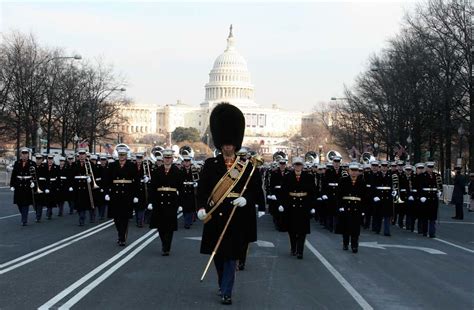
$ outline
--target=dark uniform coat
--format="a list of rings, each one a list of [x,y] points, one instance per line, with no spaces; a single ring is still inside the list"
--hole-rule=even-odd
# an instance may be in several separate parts
[[[262,192],[256,190],[260,183],[257,178],[260,178],[258,170],[256,168],[251,178],[243,195],[248,203],[243,207],[237,207],[218,250],[216,254],[225,259],[239,259],[241,255],[242,250],[248,243],[256,240],[256,222],[255,203],[263,199],[257,196]],[[223,156],[221,154],[214,158],[210,158],[206,160],[201,172],[198,188],[198,208],[205,208],[207,212],[212,208],[207,203],[212,191],[221,178],[227,171]],[[200,252],[203,254],[211,254],[220,236],[233,208],[232,201],[237,198],[225,198],[223,202],[212,215],[212,218],[204,225]],[[240,193],[252,169],[252,164],[248,164],[246,170],[232,191],[235,193]]]
[[[32,192],[37,190],[35,189],[37,188],[31,189],[30,185],[33,180],[31,174],[31,170],[36,168],[36,163],[31,160],[22,161],[20,160],[14,163],[14,164],[10,181],[10,186],[15,188],[13,199],[13,203],[20,206],[29,205],[33,205]]]
[[[437,177],[437,173],[434,172],[430,174],[427,172],[423,172],[419,177],[419,182],[417,182],[417,187],[420,204],[419,203],[420,213],[420,217],[424,219],[433,220],[437,220],[438,207],[439,203],[438,194],[439,189],[438,188],[436,177]],[[422,203],[420,199],[423,197],[427,198],[426,202]]]
[[[184,213],[191,213],[196,211],[195,184],[196,184],[193,179],[193,175],[192,168],[187,169],[183,167],[181,170],[183,178],[183,189],[182,193],[180,193],[183,210]]]
[[[118,160],[108,166],[108,178],[107,182],[108,186],[110,198],[108,210],[108,218],[121,218],[130,217],[133,213],[133,198],[137,197],[137,188],[139,181],[137,172],[133,163],[129,161],[124,161],[123,167]]]
[[[138,211],[146,210],[145,209],[146,207],[149,202],[148,191],[148,186],[145,191],[145,187],[149,185],[150,184],[145,184],[143,179],[147,172],[143,169],[143,161],[142,164],[140,164],[134,163],[134,165],[137,175],[139,182],[137,187],[137,191],[135,195],[139,200],[138,204],[134,204],[134,209]],[[150,169],[150,173],[151,175],[151,171]]]
[[[150,228],[156,228],[160,231],[169,232],[177,230],[177,210],[181,203],[180,196],[183,191],[183,176],[181,170],[174,165],[172,165],[167,174],[165,171],[165,166],[163,165],[152,172],[152,176],[150,184],[150,201],[153,205],[153,209],[150,221]],[[173,190],[166,190],[160,191],[160,188],[164,188],[175,189]]]
[[[83,211],[91,209],[91,205],[88,187],[87,182],[87,177],[88,177],[86,173],[85,162],[78,161],[72,166],[72,170],[71,174],[73,179],[74,207],[77,211]],[[90,183],[91,188],[92,190],[92,183]]]
[[[367,187],[362,175],[359,175],[356,179],[354,183],[352,183],[352,178],[349,176],[341,178],[339,183],[338,190],[339,224],[337,227],[336,233],[351,235],[360,235],[361,218],[361,214],[366,212],[367,193]]]
[[[454,178],[454,187],[451,202],[451,204],[463,204],[464,200],[464,196],[466,192],[465,189],[467,183],[466,182],[466,178],[460,173],[456,173],[455,177]]]
[[[38,178],[39,186],[44,193],[44,205],[50,207],[56,207],[58,200],[58,194],[60,189],[59,184],[60,186],[59,177],[59,167],[53,163],[52,165],[44,164],[39,170]],[[47,189],[49,192],[49,194],[46,193]]]
[[[382,172],[378,172],[372,185],[373,193],[373,197],[377,197],[381,200],[378,202],[374,202],[374,207],[373,211],[375,216],[389,217],[393,216],[393,208],[392,185],[392,177],[389,172],[385,173],[385,176]]]
[[[310,234],[310,219],[311,215],[310,211],[313,206],[313,202],[315,198],[316,189],[314,181],[314,176],[303,170],[298,181],[295,171],[290,171],[284,178],[282,182],[282,187],[280,199],[283,201],[284,213],[284,220],[286,224],[288,232],[300,234]]]
[[[335,168],[330,168],[326,170],[325,175],[323,179],[323,195],[325,195],[329,198],[325,202],[324,206],[325,208],[325,212],[326,216],[335,216],[337,208],[337,198],[338,182],[341,177],[342,173],[342,169],[340,166],[337,172]]]

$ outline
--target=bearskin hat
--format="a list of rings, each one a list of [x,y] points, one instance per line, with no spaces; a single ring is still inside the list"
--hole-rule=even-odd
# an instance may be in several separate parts
[[[216,105],[212,111],[210,117],[210,129],[214,144],[217,149],[220,149],[223,145],[228,144],[234,145],[237,152],[241,147],[244,135],[245,127],[245,118],[242,112],[235,106],[228,103],[221,103]]]

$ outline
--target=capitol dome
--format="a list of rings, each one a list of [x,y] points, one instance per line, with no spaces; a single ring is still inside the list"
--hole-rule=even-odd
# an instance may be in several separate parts
[[[256,106],[254,99],[254,88],[251,82],[250,74],[248,70],[246,61],[243,57],[235,48],[235,39],[232,32],[232,26],[231,24],[229,35],[227,39],[227,46],[224,52],[218,56],[214,63],[213,67],[209,74],[209,81],[205,86],[205,104],[211,106],[215,103],[224,101],[241,107],[246,106]]]

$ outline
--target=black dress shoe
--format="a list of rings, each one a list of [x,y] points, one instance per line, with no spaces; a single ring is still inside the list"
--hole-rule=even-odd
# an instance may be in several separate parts
[[[169,252],[167,251],[163,251],[162,254],[162,256],[169,256]]]
[[[22,226],[27,226],[27,224],[28,223],[24,222],[23,221]]]
[[[245,269],[245,264],[243,263],[239,263],[238,266],[238,270],[241,271]]]
[[[391,236],[391,234],[384,233],[384,236]]]
[[[436,236],[434,235],[430,235],[429,238],[436,238]]]
[[[221,303],[225,305],[231,305],[232,303],[231,297],[229,296],[224,295],[221,300]]]
[[[358,252],[358,248],[357,247],[353,247],[352,250],[353,253],[357,253]]]
[[[119,244],[119,246],[125,246],[126,245],[125,241],[120,241]]]
[[[303,259],[303,254],[297,254],[297,259]]]
[[[348,250],[348,245],[343,245],[343,250]]]

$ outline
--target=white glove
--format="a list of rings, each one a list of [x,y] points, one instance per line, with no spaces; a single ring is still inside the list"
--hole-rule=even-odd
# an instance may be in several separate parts
[[[90,184],[92,181],[90,177],[89,177],[86,179],[88,181],[86,182]]]
[[[317,198],[317,201],[322,201],[322,198]]]
[[[177,211],[178,213],[183,211],[183,208],[180,206],[179,206]]]
[[[148,176],[144,176],[143,178],[143,182],[146,183],[148,183],[149,179]]]
[[[102,189],[100,189],[100,192],[103,193],[105,191]]]
[[[425,203],[427,199],[425,198],[427,197],[421,197],[420,200],[422,203]]]
[[[275,195],[269,195],[266,197],[270,200],[275,200],[276,202],[277,198]]]
[[[31,182],[30,184],[30,188],[34,188],[35,186],[34,182]]]
[[[315,209],[311,209],[310,212],[311,214],[315,214]]]
[[[197,215],[200,220],[204,220],[206,218],[207,214],[205,209],[203,208],[202,208],[198,211]]]
[[[263,211],[258,211],[258,216],[260,217],[266,214],[265,213],[264,211]]]
[[[278,209],[280,211],[278,212],[283,212],[284,211],[284,207],[280,205]]]
[[[344,211],[344,208],[339,208],[339,211],[342,212]]]
[[[408,199],[410,201],[414,201],[414,197],[413,196],[409,196]]]
[[[15,188],[14,187],[10,187],[10,189],[13,193],[15,190]]]
[[[45,192],[47,194],[51,193],[50,192],[49,189],[45,189],[44,193]]]
[[[233,205],[239,207],[244,207],[247,203],[246,199],[243,197],[239,197],[232,201],[232,203]]]
[[[365,216],[365,213],[361,213],[362,216]]]
[[[194,188],[198,187],[198,183],[196,182],[194,182],[193,185],[193,187],[196,187]]]
[[[69,187],[69,192],[72,192],[73,190],[73,188],[71,187]]]
[[[374,197],[373,200],[375,202],[379,202],[380,200],[380,198],[378,197]]]
[[[328,196],[327,195],[323,195],[321,198],[324,200],[327,200],[328,198]]]
[[[110,201],[110,197],[107,193],[104,198],[105,200],[106,201]]]
[[[150,202],[147,207],[148,210],[153,210],[153,206]]]
[[[397,195],[397,191],[392,191],[392,197],[396,197]]]
[[[442,192],[440,191],[437,192],[437,197],[440,198],[441,198],[442,194]]]
[[[136,197],[133,198],[133,203],[138,203],[138,198]]]

